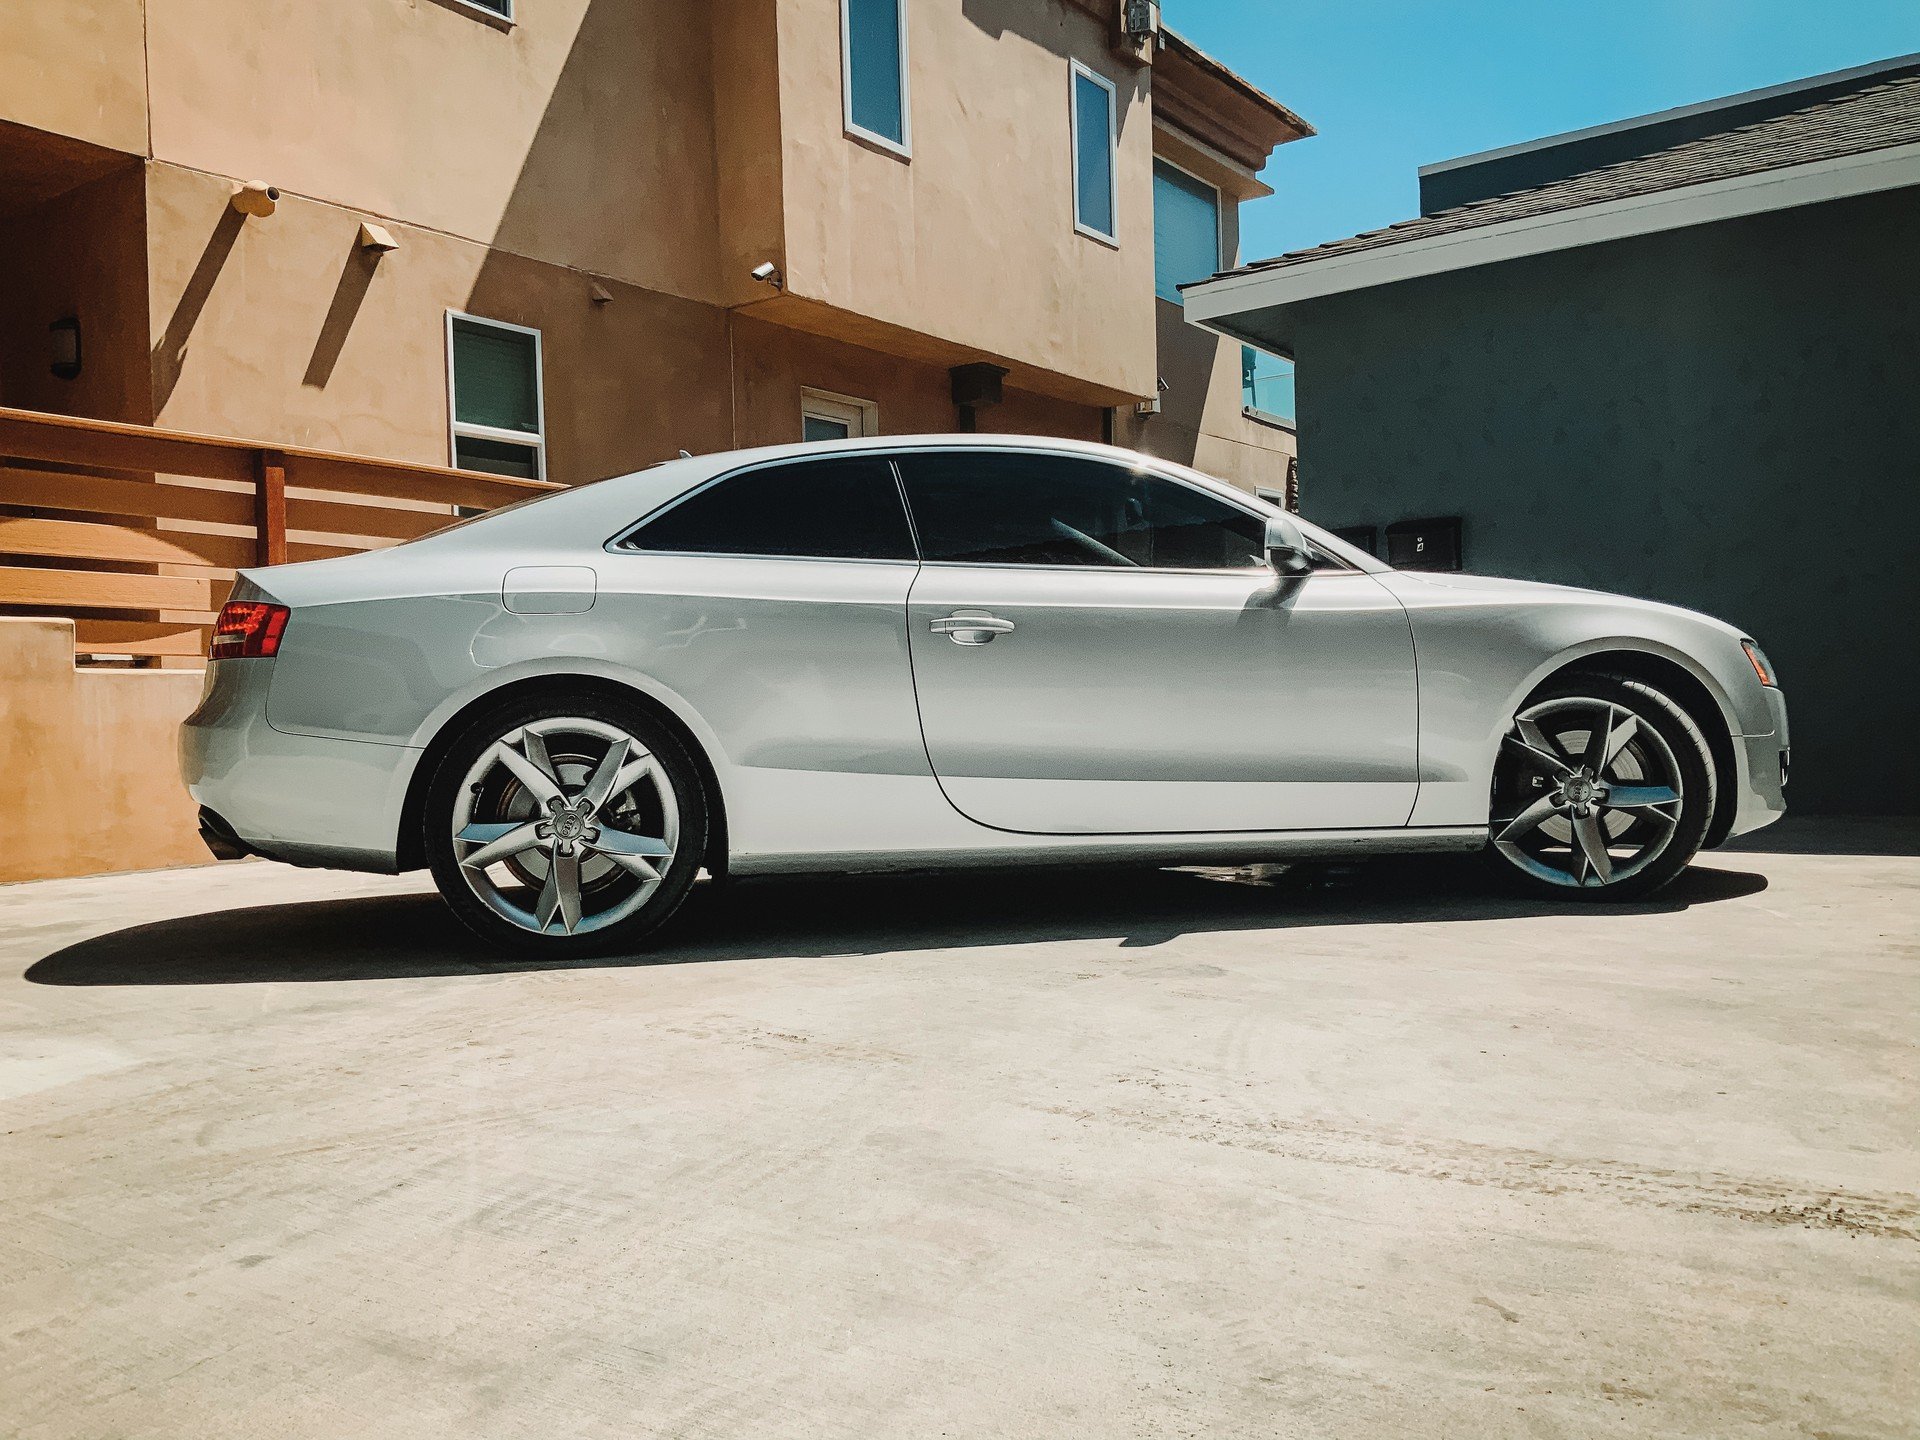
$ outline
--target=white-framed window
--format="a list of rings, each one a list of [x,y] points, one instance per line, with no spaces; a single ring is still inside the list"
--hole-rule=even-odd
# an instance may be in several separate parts
[[[1222,197],[1218,187],[1157,156],[1153,163],[1155,270],[1155,294],[1160,298],[1177,303],[1181,300],[1179,285],[1209,278],[1223,266]]]
[[[1117,112],[1115,84],[1075,59],[1070,62],[1070,104],[1074,191],[1074,222],[1076,231],[1117,246],[1115,163]]]
[[[449,310],[446,316],[451,464],[458,468],[523,478],[545,478],[544,397],[540,330]]]
[[[844,123],[847,132],[904,157],[911,157],[911,141],[905,0],[841,0]]]
[[[456,5],[480,12],[489,17],[512,24],[515,19],[515,0],[453,0]]]
[[[867,437],[878,434],[878,407],[874,402],[811,388],[802,388],[801,395],[802,439],[808,442]]]

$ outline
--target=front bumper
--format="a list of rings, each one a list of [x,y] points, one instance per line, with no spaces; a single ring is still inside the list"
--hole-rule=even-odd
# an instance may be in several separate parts
[[[1785,798],[1790,740],[1786,702],[1782,691],[1768,687],[1764,692],[1772,725],[1766,732],[1734,737],[1737,771],[1735,808],[1728,836],[1750,833],[1775,821],[1787,811]]]
[[[397,867],[398,818],[419,751],[407,747],[284,733],[273,728],[266,718],[265,699],[273,662],[241,658],[211,663],[202,703],[181,725],[177,742],[181,774],[193,798],[217,817],[216,833],[251,852],[295,864],[392,873]]]

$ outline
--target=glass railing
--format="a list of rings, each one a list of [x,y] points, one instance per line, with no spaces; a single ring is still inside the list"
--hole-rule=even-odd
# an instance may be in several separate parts
[[[1243,408],[1291,425],[1295,422],[1295,376],[1293,362],[1247,347],[1242,348]]]

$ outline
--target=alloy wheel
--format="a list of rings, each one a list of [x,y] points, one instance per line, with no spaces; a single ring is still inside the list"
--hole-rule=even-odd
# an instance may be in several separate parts
[[[515,727],[485,747],[464,776],[451,816],[454,855],[467,888],[496,915],[529,934],[570,936],[603,930],[637,914],[657,891],[676,853],[681,810],[666,768],[632,733],[601,720],[569,716],[540,719]]]
[[[1592,697],[1568,696],[1546,700],[1520,713],[1504,740],[1503,758],[1509,814],[1494,820],[1494,846],[1520,869],[1551,884],[1579,888],[1604,888],[1620,884],[1655,864],[1672,844],[1687,800],[1680,766],[1665,737],[1621,703]]]

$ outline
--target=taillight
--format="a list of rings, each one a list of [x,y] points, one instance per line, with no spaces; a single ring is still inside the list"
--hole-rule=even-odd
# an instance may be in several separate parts
[[[253,657],[270,658],[277,654],[290,611],[286,606],[264,602],[229,601],[220,611],[213,628],[209,649],[211,660]]]

